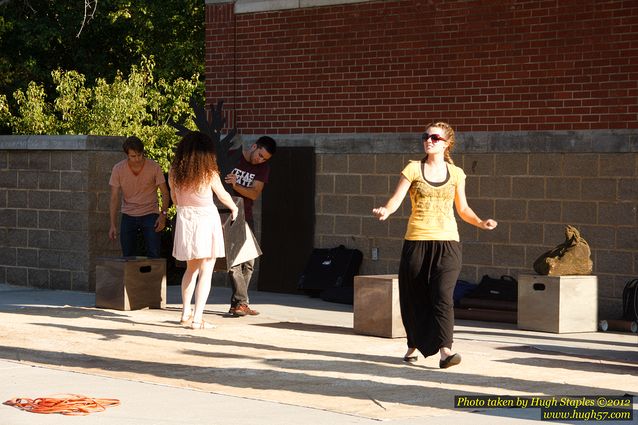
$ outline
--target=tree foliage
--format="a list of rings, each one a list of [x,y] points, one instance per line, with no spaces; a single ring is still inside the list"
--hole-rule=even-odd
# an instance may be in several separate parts
[[[92,82],[99,78],[114,79],[120,72],[129,70],[132,65],[141,63],[143,57],[154,58],[156,65],[154,72],[156,77],[168,81],[187,79],[196,74],[203,75],[204,67],[204,0],[100,0],[90,20],[85,20],[85,2],[77,0],[64,1],[48,0],[10,0],[0,2],[0,93],[7,95],[19,88],[24,90],[32,80],[41,83],[48,93],[55,85],[50,70],[58,69],[73,70],[84,75],[87,81]],[[203,85],[198,88],[203,97]]]
[[[105,78],[98,78],[93,86],[87,88],[85,76],[77,71],[56,70],[51,73],[56,94],[53,100],[49,100],[43,86],[34,82],[30,82],[26,90],[17,90],[14,94],[16,109],[14,114],[6,96],[0,94],[0,121],[8,125],[14,134],[53,134],[136,135],[144,141],[148,156],[159,162],[166,172],[172,156],[172,148],[178,139],[172,123],[181,123],[190,128],[195,128],[190,102],[199,84],[197,74],[189,79],[178,78],[171,82],[153,77],[154,62],[146,59],[139,65],[134,65],[127,77],[119,71],[110,83]]]
[[[93,3],[88,17],[85,1],[27,0],[0,0],[0,133],[27,134],[61,134],[136,135],[145,141],[147,152],[166,169],[173,145],[177,140],[171,121],[182,122],[193,129],[189,99],[203,100],[203,84],[199,77],[204,72],[204,0],[101,0]]]

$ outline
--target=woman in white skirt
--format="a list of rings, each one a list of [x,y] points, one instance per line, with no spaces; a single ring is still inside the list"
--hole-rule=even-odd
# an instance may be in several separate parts
[[[179,143],[169,174],[172,201],[176,206],[176,219],[173,255],[177,260],[186,261],[187,267],[182,279],[182,293],[183,305],[180,323],[193,329],[212,329],[213,325],[203,320],[203,312],[210,290],[213,270],[216,258],[224,257],[225,253],[221,221],[218,211],[213,200],[213,192],[224,205],[230,209],[234,221],[239,210],[221,183],[213,141],[206,134],[199,132],[189,132]],[[195,294],[195,308],[191,309],[191,301]]]

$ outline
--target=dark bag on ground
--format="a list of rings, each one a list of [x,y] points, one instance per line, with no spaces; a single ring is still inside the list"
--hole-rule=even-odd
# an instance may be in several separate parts
[[[461,307],[461,300],[473,292],[477,288],[477,284],[475,284],[462,280],[457,280],[456,284],[454,289],[453,296],[454,307]]]
[[[471,298],[488,300],[518,302],[518,282],[514,277],[507,275],[503,275],[499,278],[493,278],[488,275],[484,275],[475,290],[466,295],[467,298]]]
[[[357,249],[350,249],[342,245],[335,248],[314,248],[305,268],[298,281],[298,289],[302,290],[308,295],[321,298],[327,301],[352,304],[354,291],[353,286],[354,277],[358,272],[363,256],[361,251]]]
[[[533,268],[538,274],[551,276],[574,275],[586,275],[591,274],[593,267],[593,263],[590,257],[591,253],[590,247],[577,228],[569,225],[565,227],[565,241],[557,246],[553,249],[544,253],[534,261]]]
[[[638,279],[634,279],[626,283],[623,292],[623,319],[630,321],[638,322]]]

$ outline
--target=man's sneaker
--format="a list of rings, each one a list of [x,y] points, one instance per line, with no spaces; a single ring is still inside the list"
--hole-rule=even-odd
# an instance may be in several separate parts
[[[255,315],[259,315],[259,312],[255,310],[249,308],[248,305],[244,304],[240,304],[235,307],[234,315],[237,316]]]

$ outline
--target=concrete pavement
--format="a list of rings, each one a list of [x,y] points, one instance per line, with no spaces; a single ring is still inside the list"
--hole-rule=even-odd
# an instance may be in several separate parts
[[[179,287],[168,286],[168,309],[124,312],[94,308],[94,294],[69,291],[53,291],[0,285],[0,350],[1,402],[18,396],[34,398],[63,392],[121,400],[122,405],[78,419],[59,415],[37,415],[0,404],[0,424],[55,424],[81,420],[83,424],[208,424],[240,422],[271,424],[298,422],[317,424],[370,424],[384,421],[393,425],[422,424],[502,424],[540,422],[540,409],[455,409],[454,395],[508,395],[512,396],[613,395],[638,394],[638,335],[614,333],[552,334],[517,330],[514,325],[459,321],[455,330],[455,349],[464,355],[462,365],[443,371],[437,368],[437,358],[420,359],[414,366],[401,363],[405,340],[361,336],[352,333],[352,307],[295,295],[252,292],[250,305],[263,313],[258,317],[226,318],[228,288],[214,288],[207,306],[207,318],[218,326],[217,330],[196,332],[175,325],[179,312]],[[557,421],[553,423],[585,423],[572,421]]]

